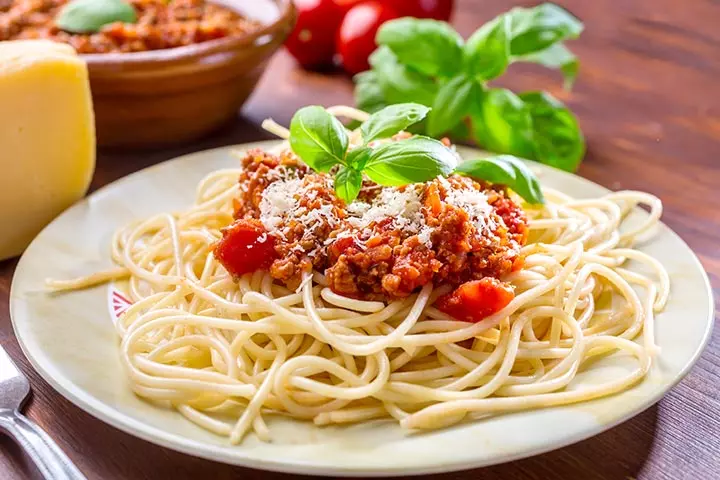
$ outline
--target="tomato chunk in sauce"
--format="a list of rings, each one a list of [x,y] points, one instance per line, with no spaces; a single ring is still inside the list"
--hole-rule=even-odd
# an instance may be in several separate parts
[[[277,257],[275,250],[275,242],[272,236],[268,235],[260,221],[252,219],[241,219],[236,221],[230,226],[223,230],[223,237],[214,245],[214,255],[233,277],[238,277],[259,270],[267,270]]]
[[[441,297],[436,301],[435,306],[441,311],[453,317],[457,320],[476,323],[499,311],[509,304],[514,299],[514,292],[510,285],[492,277],[486,277],[482,279],[468,282],[461,285],[453,291]]]

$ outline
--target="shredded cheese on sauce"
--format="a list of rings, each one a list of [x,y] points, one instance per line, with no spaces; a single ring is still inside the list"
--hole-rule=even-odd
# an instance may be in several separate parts
[[[263,192],[260,207],[260,219],[264,227],[270,232],[286,239],[285,232],[280,227],[285,221],[294,220],[306,228],[303,237],[312,237],[316,227],[327,224],[333,227],[339,225],[339,220],[334,211],[335,207],[331,204],[322,204],[319,208],[309,209],[301,204],[301,199],[314,200],[317,196],[317,185],[309,184],[298,178],[293,178],[286,180],[279,180],[269,184]],[[332,181],[328,178],[325,186],[332,189]]]
[[[488,202],[487,195],[481,191],[473,188],[459,188],[453,185],[446,179],[442,177],[438,177],[439,182],[442,184],[446,191],[446,195],[445,202],[459,208],[467,213],[469,219],[475,226],[477,230],[481,234],[485,232],[494,230],[497,226],[493,220],[491,215],[493,208]]]
[[[351,228],[337,236],[326,240],[325,245],[332,243],[339,238],[353,235],[389,218],[393,227],[410,235],[417,235],[420,242],[430,248],[432,247],[431,235],[434,229],[427,225],[422,210],[422,195],[425,184],[407,186],[403,188],[391,187],[382,188],[379,194],[369,203],[357,200],[346,206],[347,222]],[[340,226],[341,222],[337,215],[335,206],[329,203],[323,203],[319,208],[309,209],[301,204],[301,199],[314,200],[317,195],[317,185],[283,175],[284,177],[272,183],[263,191],[260,206],[260,220],[269,232],[286,240],[286,235],[280,226],[291,219],[297,222],[305,228],[304,237],[311,237],[316,227],[327,224],[332,228]],[[439,181],[446,191],[444,201],[465,211],[479,233],[496,228],[491,216],[493,210],[485,194],[473,188],[459,188],[444,178],[438,177]],[[332,178],[326,176],[324,187],[333,189]]]
[[[369,203],[356,201],[346,207],[350,216],[348,222],[358,230],[362,230],[375,223],[391,218],[393,227],[408,233],[418,235],[420,242],[432,247],[430,236],[432,229],[426,225],[422,212],[421,191],[422,186],[418,185],[407,186],[402,190],[398,188],[385,188]]]

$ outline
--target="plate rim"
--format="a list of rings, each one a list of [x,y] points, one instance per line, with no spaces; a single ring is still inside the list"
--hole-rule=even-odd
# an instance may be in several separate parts
[[[645,398],[629,411],[610,422],[606,422],[592,429],[574,434],[542,447],[521,451],[499,454],[490,461],[478,460],[457,461],[417,467],[399,466],[370,467],[362,469],[351,467],[317,465],[300,459],[284,460],[267,460],[247,455],[239,448],[231,453],[224,450],[213,449],[211,445],[188,439],[141,422],[108,406],[68,380],[63,379],[71,388],[53,377],[53,364],[46,365],[35,357],[18,330],[16,309],[18,302],[15,298],[17,276],[27,256],[24,252],[15,268],[9,294],[9,311],[14,334],[23,353],[35,370],[51,387],[77,407],[99,420],[130,435],[168,449],[192,456],[226,464],[276,472],[312,475],[351,477],[410,476],[460,471],[506,463],[560,449],[598,435],[638,415],[654,405],[687,376],[705,351],[712,335],[715,321],[715,301],[712,287],[707,272],[696,254],[676,232],[661,221],[660,223],[669,233],[686,246],[696,267],[702,274],[703,285],[707,293],[708,316],[702,338],[691,357],[670,381],[664,382],[663,387],[651,396]],[[114,189],[137,176],[141,176],[152,170],[188,157],[205,155],[223,151],[229,153],[280,144],[278,140],[271,140],[229,145],[184,154],[144,168],[119,178],[97,189],[60,214],[33,239],[30,246],[52,225],[62,220],[70,210],[80,203],[103,195],[107,189]],[[549,168],[576,181],[586,182],[607,192],[611,190],[584,177],[543,164],[540,168]],[[461,146],[465,151],[481,151],[475,148]]]

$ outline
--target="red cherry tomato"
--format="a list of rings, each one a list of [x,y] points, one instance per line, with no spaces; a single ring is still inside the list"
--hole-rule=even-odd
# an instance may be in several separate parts
[[[341,5],[334,0],[294,0],[298,14],[297,24],[284,45],[303,68],[316,68],[331,65],[335,52],[335,40],[339,26],[347,9],[346,5]]]
[[[338,34],[337,47],[340,58],[345,70],[352,75],[369,69],[368,57],[376,49],[375,36],[378,29],[384,22],[399,17],[398,13],[392,8],[377,1],[366,1],[353,6],[347,13],[341,24]]]
[[[347,13],[347,11],[355,5],[365,0],[334,0],[336,4],[338,4],[341,9],[343,10],[343,14]]]
[[[491,277],[486,277],[480,280],[472,281],[462,284],[455,290],[439,298],[435,304],[438,309],[460,321],[477,322],[499,311],[509,304],[514,299],[514,291],[508,284]]]
[[[215,257],[233,277],[237,278],[244,274],[260,270],[268,269],[277,257],[274,247],[274,239],[267,234],[261,222],[253,219],[240,219],[222,231],[223,237],[214,245],[214,253]]]
[[[385,0],[385,3],[389,5],[397,11],[402,16],[410,16],[420,18],[430,18],[445,21],[449,21],[454,7],[454,0]]]

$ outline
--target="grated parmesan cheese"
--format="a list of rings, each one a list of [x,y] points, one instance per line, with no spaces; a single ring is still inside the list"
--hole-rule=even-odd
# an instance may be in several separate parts
[[[303,179],[295,178],[291,178],[276,181],[267,186],[263,192],[260,204],[260,220],[265,228],[270,232],[277,235],[287,241],[287,235],[280,226],[290,220],[294,220],[304,227],[303,240],[312,238],[317,227],[327,224],[332,228],[336,227],[340,222],[335,213],[333,205],[328,203],[321,204],[319,208],[309,209],[301,204],[301,199],[314,200],[318,194],[316,184],[306,183]],[[330,179],[324,179],[325,187],[332,188],[332,183]],[[316,249],[308,253],[311,257],[317,254]],[[302,247],[298,246],[299,251],[303,251]]]
[[[325,239],[322,246],[326,246],[345,236],[353,236],[359,232],[365,231],[372,225],[390,218],[392,222],[392,227],[411,235],[417,235],[420,242],[431,249],[433,228],[428,226],[423,215],[421,199],[426,183],[399,188],[393,187],[382,188],[379,194],[369,202],[357,200],[346,206],[346,229],[336,236]],[[289,175],[272,183],[263,191],[260,206],[260,220],[268,231],[287,240],[286,234],[282,230],[281,226],[289,220],[294,220],[304,227],[303,239],[312,238],[317,226],[328,225],[332,229],[342,226],[343,222],[336,216],[336,207],[330,203],[322,203],[318,208],[310,209],[300,205],[302,199],[314,200],[318,195],[317,185]],[[442,177],[438,177],[438,181],[445,191],[444,201],[466,212],[470,220],[480,234],[494,230],[496,226],[492,218],[493,208],[488,202],[487,195],[471,186],[464,186],[458,182],[453,183]],[[325,188],[333,189],[331,177],[322,178]],[[317,254],[316,249],[307,253],[311,256]],[[303,248],[296,245],[294,249],[300,252]]]
[[[401,190],[397,188],[385,188],[373,199],[372,203],[360,202],[354,202],[348,206],[349,217],[348,222],[358,230],[362,230],[376,222],[391,218],[393,227],[413,235],[418,235],[420,242],[432,247],[430,236],[433,230],[427,226],[423,215],[421,197],[423,185],[413,185]]]
[[[439,176],[438,180],[445,189],[445,202],[461,209],[467,213],[470,221],[474,224],[477,230],[480,234],[494,230],[497,226],[492,218],[493,207],[488,203],[488,199],[485,193],[474,188],[463,187],[461,188],[457,185],[451,185],[447,179]]]
[[[260,205],[260,219],[264,226],[268,231],[277,232],[277,227],[281,224],[287,213],[297,208],[302,188],[303,182],[301,179],[284,180],[276,181],[267,186],[262,195],[262,199]]]

